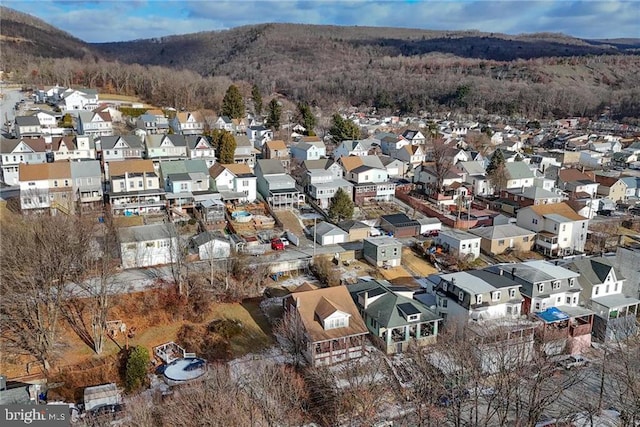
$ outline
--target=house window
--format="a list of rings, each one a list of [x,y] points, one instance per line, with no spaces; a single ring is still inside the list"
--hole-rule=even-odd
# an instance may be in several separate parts
[[[562,231],[566,231],[566,224],[563,224],[562,227]]]
[[[441,300],[441,305],[444,309],[445,308],[448,306],[448,298],[447,300],[446,298]]]
[[[532,218],[532,223],[534,224],[538,224],[538,220],[534,218],[533,220]]]
[[[123,190],[125,189],[125,183],[126,182],[122,181],[120,183],[120,189]]]
[[[148,180],[148,187],[152,187],[152,180]]]
[[[614,292],[617,292],[618,290],[618,283],[617,281],[614,285]]]
[[[540,310],[540,302],[536,302],[535,305],[535,310],[538,311]]]
[[[568,284],[569,282],[569,287],[573,287],[575,283],[575,278],[570,278]]]
[[[118,155],[118,150],[114,150],[114,155]],[[107,153],[108,155],[108,152]]]
[[[607,284],[605,289],[605,293],[606,293],[608,294],[610,290],[610,286],[611,285]]]
[[[544,292],[544,283],[540,283],[537,285],[538,291],[539,292]]]
[[[566,304],[570,304],[571,302],[571,297],[566,297]]]
[[[573,303],[574,305],[577,304],[577,298],[575,295],[573,298]]]
[[[556,302],[559,304],[561,301],[561,297],[558,296]]]
[[[461,249],[466,249],[466,244],[462,244],[461,247]]]
[[[155,242],[147,242],[145,246],[148,248],[155,247]]]
[[[555,281],[553,282],[552,283],[552,289],[556,290],[560,288],[561,282],[559,281]]]
[[[501,297],[501,292],[499,291],[497,291],[492,293],[492,300],[495,301],[499,301]]]
[[[509,293],[510,297],[511,298],[515,298],[516,296],[516,289],[510,289]]]
[[[141,181],[138,181],[138,186],[139,188],[143,188],[143,180],[139,180]]]
[[[180,185],[181,191],[187,191],[188,189],[188,184],[186,183],[181,183],[181,187]]]
[[[599,286],[595,286],[594,289],[595,296],[596,295],[600,294],[599,293]]]
[[[529,237],[528,236],[524,236],[526,237],[523,237],[523,242],[527,242],[529,241]]]
[[[412,314],[407,316],[407,321],[411,322],[416,321],[418,321],[420,318],[420,314]]]
[[[69,181],[65,179],[64,182],[65,187],[68,186],[69,186]]]
[[[58,182],[56,179],[54,182],[54,187],[58,187]]]
[[[464,292],[460,291],[458,295],[459,300],[462,301],[463,301],[464,297]]]
[[[505,241],[503,240],[499,240],[498,243],[499,246],[504,246]]]
[[[476,302],[477,304],[481,304],[482,302],[482,295],[480,294],[476,296]]]
[[[131,181],[129,183],[129,188],[134,188],[134,183],[135,182]]]
[[[335,318],[325,319],[323,323],[324,323],[324,330],[340,328],[348,326],[348,317],[346,316],[340,316],[342,317]]]

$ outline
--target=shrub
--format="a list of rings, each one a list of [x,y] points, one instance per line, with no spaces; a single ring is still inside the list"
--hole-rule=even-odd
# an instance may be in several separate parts
[[[145,384],[147,379],[147,369],[150,362],[150,358],[148,350],[145,347],[137,346],[132,348],[127,358],[125,380],[126,386],[128,391],[135,391]]]

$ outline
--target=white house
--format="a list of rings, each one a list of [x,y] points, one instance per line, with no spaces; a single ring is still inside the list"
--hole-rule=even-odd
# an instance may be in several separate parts
[[[31,138],[40,137],[42,134],[42,129],[38,117],[34,116],[16,116],[14,120],[14,134],[16,138]]]
[[[579,215],[565,202],[553,204],[544,204],[525,207],[520,209],[517,214],[517,226],[537,232],[536,247],[548,256],[562,256],[584,251],[589,219]]]
[[[422,145],[406,145],[391,154],[393,157],[411,165],[414,166],[418,165],[425,161],[426,155]]]
[[[249,126],[246,131],[247,136],[255,148],[261,149],[264,144],[268,141],[273,140],[273,132],[272,130],[260,125],[256,126]]]
[[[55,161],[68,160],[96,159],[96,152],[93,137],[88,135],[76,135],[78,136],[55,137],[51,140],[50,149],[53,155]]]
[[[410,129],[403,131],[402,137],[407,140],[413,145],[423,145],[425,142],[425,137],[420,130],[408,130]]]
[[[156,161],[163,160],[168,160],[187,159],[187,146],[185,136],[178,134],[169,134],[165,135],[157,134],[155,135],[147,135],[145,139],[146,154],[146,158]]]
[[[507,177],[506,189],[517,188],[526,188],[534,186],[534,180],[535,176],[534,171],[530,169],[529,165],[523,162],[506,162],[505,166]]]
[[[297,144],[290,147],[291,156],[295,159],[303,161],[312,160],[318,160],[326,156],[326,147],[324,143],[320,140],[316,141],[305,141],[303,140]]]
[[[101,137],[96,140],[96,146],[99,146],[103,162],[106,163],[113,161],[121,161],[127,159],[142,159],[144,152],[144,148],[141,139],[135,135],[123,135],[119,136],[111,136]],[[108,177],[108,168],[105,166],[105,172]]]
[[[197,112],[180,112],[176,113],[175,117],[169,121],[169,124],[176,134],[195,135],[202,134],[205,127],[205,121],[201,113],[196,111]]]
[[[435,240],[436,242],[460,258],[470,257],[472,259],[478,258],[480,254],[480,248],[481,238],[465,231],[453,229],[441,230]]]
[[[335,160],[337,160],[344,156],[364,156],[368,155],[368,147],[359,140],[345,140],[340,143],[337,148],[333,151],[332,155]]]
[[[220,194],[223,201],[254,202],[257,197],[257,178],[247,164],[225,164],[217,163],[209,169],[209,173],[215,182],[217,190]]]
[[[47,146],[43,137],[35,139],[30,138],[20,139],[12,139],[2,138],[0,141],[0,164],[2,171],[2,175],[1,180],[8,185],[17,185],[19,181],[18,165],[21,163],[32,164],[45,163],[47,160]]]
[[[191,245],[193,249],[197,251],[200,260],[221,259],[230,257],[231,253],[231,245],[229,239],[225,237],[222,233],[218,233],[207,231],[194,236],[191,240]]]
[[[83,89],[79,90],[69,89],[62,93],[62,100],[60,105],[61,109],[66,111],[73,110],[85,110],[90,111],[98,107],[98,92],[93,89]]]
[[[89,135],[97,137],[100,136],[109,136],[113,135],[113,130],[112,119],[109,112],[104,111],[100,112],[78,111],[78,134],[83,135]]]
[[[175,262],[179,250],[178,245],[178,235],[173,223],[163,223],[161,224],[155,224],[121,228],[118,231],[122,264],[123,269],[147,267]]]
[[[187,157],[191,159],[199,159],[204,160],[209,168],[216,162],[215,149],[203,135],[189,135],[185,137],[187,148]]]

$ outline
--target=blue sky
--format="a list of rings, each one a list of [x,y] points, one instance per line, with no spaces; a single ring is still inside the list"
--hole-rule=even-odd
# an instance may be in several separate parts
[[[377,1],[355,0],[330,0],[246,1],[242,0],[228,1],[121,0],[99,1],[64,0],[26,0],[20,1],[0,0],[1,4],[36,16],[88,42],[120,41],[232,28],[238,26],[269,22],[401,27],[440,30],[463,30],[467,29],[514,34],[537,32],[560,32],[582,38],[611,38],[640,37],[640,1],[576,1],[566,0],[526,1],[522,0],[494,1],[453,0],[449,1],[401,0]]]

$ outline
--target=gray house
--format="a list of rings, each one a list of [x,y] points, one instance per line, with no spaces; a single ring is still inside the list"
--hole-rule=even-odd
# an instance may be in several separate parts
[[[315,237],[315,242],[323,246],[326,245],[344,243],[348,241],[349,234],[345,231],[338,227],[330,223],[322,222],[313,227],[310,228],[310,235]]]
[[[257,177],[257,190],[270,205],[274,208],[289,208],[296,207],[302,202],[304,202],[304,195],[297,189],[295,180],[291,176],[287,174],[280,160],[276,159],[265,159],[257,161],[255,168],[255,174]]]
[[[363,256],[368,262],[379,267],[394,267],[399,266],[401,262],[402,244],[400,241],[390,237],[371,237],[363,240]]]
[[[76,193],[81,212],[86,212],[102,208],[103,204],[103,196],[102,175],[99,160],[87,160],[83,161],[70,162],[70,168],[73,187]]]

